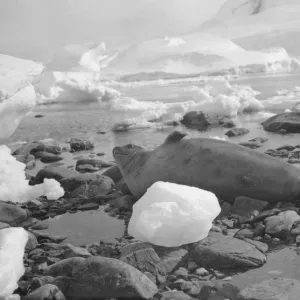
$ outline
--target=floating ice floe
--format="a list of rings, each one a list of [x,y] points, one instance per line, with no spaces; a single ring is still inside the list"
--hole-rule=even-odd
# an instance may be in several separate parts
[[[38,185],[30,186],[28,180],[26,180],[25,171],[26,165],[18,161],[17,161],[15,157],[11,155],[11,151],[8,147],[4,146],[0,146],[0,196],[2,201],[10,201],[16,203],[24,203],[28,201],[44,195],[50,200],[56,200],[64,195],[64,191],[59,182],[53,179],[45,179],[43,183]]]
[[[147,191],[133,206],[133,213],[129,223],[128,233],[135,238],[141,241],[167,247],[175,247],[196,242],[205,238],[211,228],[213,220],[218,216],[221,211],[217,197],[213,193],[193,187],[164,182],[155,182]]]

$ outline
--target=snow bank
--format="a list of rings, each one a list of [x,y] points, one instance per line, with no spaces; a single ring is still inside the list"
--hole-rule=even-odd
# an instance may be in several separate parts
[[[144,242],[149,242],[156,245],[168,247],[175,247],[199,241],[206,237],[212,225],[213,220],[218,216],[221,211],[217,197],[213,193],[193,187],[164,182],[156,182],[147,190],[146,194],[135,203],[133,207],[133,213],[129,223],[128,233],[135,238]]]
[[[11,295],[18,286],[18,282],[20,278],[25,272],[25,268],[23,265],[23,258],[26,244],[28,240],[28,235],[26,231],[22,228],[8,228],[0,230],[0,270],[1,268],[0,277],[0,300],[4,300],[6,297]]]
[[[0,146],[0,190],[1,200],[6,201],[10,201],[16,203],[23,203],[41,196],[44,195],[50,200],[56,200],[64,195],[64,190],[56,180],[52,179],[45,179],[44,183],[37,185],[33,186],[29,186],[28,181],[25,175],[25,169],[26,165],[18,161],[12,156],[9,148],[5,146]]]

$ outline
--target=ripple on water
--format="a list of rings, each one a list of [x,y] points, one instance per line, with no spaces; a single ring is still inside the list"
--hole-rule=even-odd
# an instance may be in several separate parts
[[[80,211],[73,214],[67,213],[48,220],[49,227],[47,231],[52,235],[60,235],[67,236],[67,238],[62,244],[70,243],[77,246],[95,243],[99,243],[99,241],[109,239],[122,237],[125,229],[124,221],[111,217],[104,211],[104,207],[100,207],[97,211]]]

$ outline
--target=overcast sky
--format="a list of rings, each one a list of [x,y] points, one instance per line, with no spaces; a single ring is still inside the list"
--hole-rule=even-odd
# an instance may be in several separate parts
[[[98,42],[105,41],[108,47],[118,44],[129,43],[146,39],[180,34],[200,24],[213,16],[226,0],[93,0],[0,0],[0,53],[4,53],[34,60],[45,61],[49,60],[55,51],[64,45],[94,41]]]

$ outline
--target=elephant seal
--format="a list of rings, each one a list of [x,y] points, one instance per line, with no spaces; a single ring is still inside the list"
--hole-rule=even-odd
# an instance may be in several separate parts
[[[285,162],[270,156],[236,144],[220,140],[205,138],[183,138],[187,135],[179,131],[173,131],[166,139],[162,145],[151,151],[130,145],[113,148],[113,155],[129,189],[134,196],[141,197],[154,182],[162,181],[197,187],[212,192],[218,197],[232,203],[237,196],[245,196],[273,203],[281,201],[294,201],[300,194],[300,170]]]

